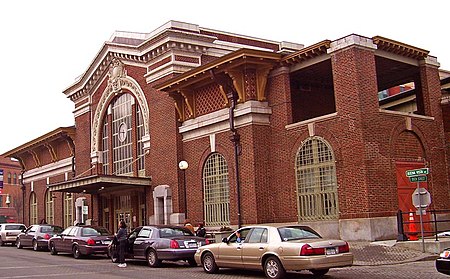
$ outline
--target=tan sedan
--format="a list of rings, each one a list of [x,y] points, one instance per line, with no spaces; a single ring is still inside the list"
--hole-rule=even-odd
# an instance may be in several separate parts
[[[201,247],[196,251],[195,258],[196,262],[202,265],[206,273],[216,273],[220,267],[263,270],[268,278],[275,279],[284,278],[287,270],[297,271],[304,270],[309,270],[315,275],[324,275],[332,268],[349,266],[353,265],[353,255],[349,251],[349,244],[342,240],[323,240],[318,233],[306,226],[261,226],[257,225],[242,228],[236,231],[219,243],[210,244]]]

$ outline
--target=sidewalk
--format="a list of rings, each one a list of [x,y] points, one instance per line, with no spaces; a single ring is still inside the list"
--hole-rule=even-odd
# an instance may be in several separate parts
[[[396,244],[398,243],[394,240],[389,241],[380,241],[374,242],[352,241],[349,242],[350,250],[354,255],[354,265],[359,266],[389,265],[416,261],[429,260],[433,260],[437,258],[438,254],[428,253],[423,253],[420,251],[409,249]]]

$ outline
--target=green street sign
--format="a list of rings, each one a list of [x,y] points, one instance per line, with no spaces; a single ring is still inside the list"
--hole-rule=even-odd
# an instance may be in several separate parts
[[[430,174],[429,173],[429,169],[427,168],[423,168],[421,169],[407,170],[406,172],[406,176],[409,177],[424,175]]]
[[[427,176],[416,176],[412,177],[409,177],[410,182],[426,182],[427,180]]]

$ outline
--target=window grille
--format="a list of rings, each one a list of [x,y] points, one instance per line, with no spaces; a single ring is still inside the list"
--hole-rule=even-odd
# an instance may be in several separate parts
[[[74,221],[73,216],[73,194],[71,193],[63,193],[64,199],[64,227],[67,227],[72,226]]]
[[[112,107],[112,123],[113,155],[114,173],[118,175],[132,175],[133,173],[132,163],[133,159],[132,146],[132,139],[131,135],[132,129],[132,96],[129,94],[123,94],[116,99]],[[126,127],[126,136],[122,142],[119,138],[119,127]]]
[[[30,196],[30,224],[38,224],[38,214],[37,209],[38,211],[37,202],[37,198],[35,192],[32,192]]]
[[[338,218],[339,213],[338,208],[338,197],[335,167],[335,159],[331,148],[327,142],[321,138],[317,137],[313,137],[306,140],[299,149],[296,156],[296,176],[298,203],[299,221],[333,220]]]
[[[52,196],[52,192],[51,192],[47,190],[46,197],[45,195],[46,205],[46,222],[50,224],[54,224],[54,202]]]
[[[230,204],[229,192],[228,169],[226,159],[220,154],[214,153],[207,158],[203,170],[204,201],[205,223],[208,226],[222,226],[231,224],[230,223],[229,203]]]
[[[102,140],[103,154],[102,152],[103,160],[103,172],[104,174],[108,174],[110,173],[109,166],[109,132],[108,117],[106,117],[103,126],[102,136]]]
[[[145,169],[144,161],[144,150],[143,145],[142,138],[144,135],[144,125],[142,113],[139,106],[137,106],[136,111],[136,119],[137,123],[136,127],[137,131],[137,154],[138,158],[139,158],[137,163],[138,165],[138,171],[141,172]]]

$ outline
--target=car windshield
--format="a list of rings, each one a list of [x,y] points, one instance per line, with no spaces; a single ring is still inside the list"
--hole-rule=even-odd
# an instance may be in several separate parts
[[[310,228],[308,227],[281,227],[283,228],[278,228],[279,233],[282,240],[282,241],[286,241],[304,239],[317,239],[321,238],[319,234]]]
[[[90,227],[83,227],[81,232],[81,236],[97,236],[106,235],[110,235],[109,231],[105,228],[97,227],[98,228]]]
[[[57,234],[62,232],[64,230],[61,227],[57,226],[43,226],[40,228],[40,232],[43,233],[50,233]]]
[[[27,228],[23,225],[5,225],[5,230],[23,230]]]
[[[161,228],[160,231],[160,237],[163,238],[168,238],[178,236],[193,236],[193,235],[189,230],[182,228]]]

